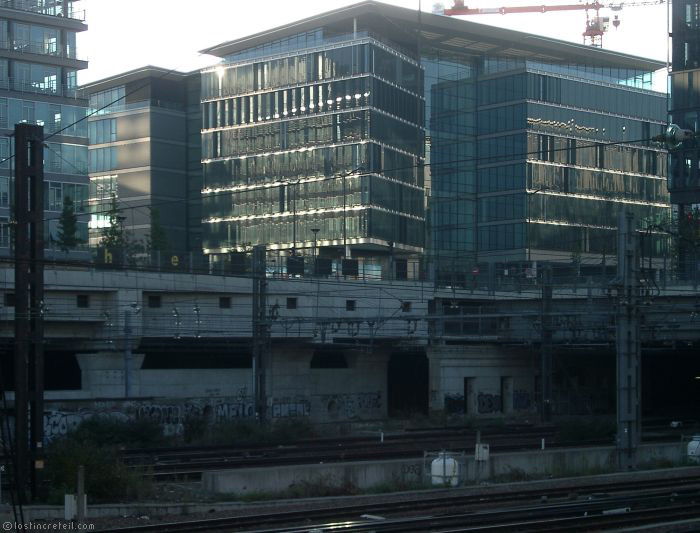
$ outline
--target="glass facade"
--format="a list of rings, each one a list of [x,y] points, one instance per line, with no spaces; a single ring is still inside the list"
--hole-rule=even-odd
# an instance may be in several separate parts
[[[88,28],[80,22],[84,17],[78,8],[80,4],[71,0],[0,0],[3,15],[0,19],[0,135],[0,158],[5,158],[14,152],[14,141],[11,137],[16,123],[29,123],[43,126],[45,135],[52,137],[44,144],[45,216],[45,240],[48,249],[55,247],[58,231],[58,220],[66,198],[73,200],[78,218],[78,237],[87,243],[88,147],[88,129],[85,121],[87,102],[77,95],[76,80],[77,70],[88,67],[76,48],[76,32]],[[0,164],[0,220],[10,218],[12,180],[12,165],[7,161]],[[9,248],[9,239],[2,237],[0,241],[0,248]],[[0,254],[7,254],[10,250],[0,250]]]
[[[480,77],[477,119],[479,136],[477,142],[479,185],[478,247],[481,261],[491,257],[506,261],[565,259],[564,254],[613,254],[618,214],[624,209],[632,210],[643,224],[654,224],[668,219],[669,211],[666,181],[667,155],[651,138],[664,130],[666,96],[642,88],[645,83],[621,83],[629,73],[624,73],[618,83],[585,69],[556,69],[539,63],[511,61],[501,65],[495,76],[492,69],[482,69],[490,75]],[[666,237],[654,234],[654,255],[665,253]]]
[[[175,72],[155,67],[144,67],[125,76],[120,75],[85,86],[92,114],[88,120],[91,223],[90,242],[96,246],[103,237],[104,229],[109,226],[109,213],[114,199],[124,218],[123,225],[132,241],[146,245],[150,240],[155,218],[164,231],[157,252],[165,255],[201,251],[200,237],[202,174],[200,139],[202,120],[200,100],[200,73]],[[139,259],[148,254],[144,250]]]
[[[336,16],[326,25],[226,53],[227,44],[221,45],[222,64],[202,72],[203,249],[210,254],[225,253],[261,243],[272,249],[310,248],[316,242],[327,249],[348,242],[357,250],[373,245],[415,253],[438,277],[466,271],[480,262],[522,262],[532,260],[570,260],[571,254],[613,254],[618,213],[626,207],[648,225],[669,217],[666,152],[650,140],[663,131],[666,121],[666,95],[652,91],[652,68],[622,66],[645,64],[627,59],[619,64],[591,48],[589,61],[543,60],[521,43],[511,43],[520,53],[502,57],[488,52],[492,43],[439,29],[445,19],[426,15],[422,23],[423,38],[417,41],[394,28],[403,23],[360,15],[341,20]],[[664,235],[653,235],[655,255],[661,255],[667,242]]]
[[[423,70],[415,60],[363,34],[333,39],[333,49],[309,52],[308,48],[319,43],[296,40],[283,49],[275,43],[276,58],[253,61],[259,51],[228,58],[233,62],[202,72],[203,247],[208,254],[224,253],[264,242],[274,249],[312,248],[315,239],[319,247],[350,245],[354,250],[376,246],[421,252],[424,245],[424,197],[422,180],[424,104],[422,79]]]
[[[673,52],[671,82],[671,121],[682,128],[700,132],[700,0],[678,0],[672,4],[673,16]],[[700,142],[697,138],[684,142],[681,148],[672,152],[669,185],[672,203],[679,205],[680,213],[692,209],[692,204],[700,204]]]

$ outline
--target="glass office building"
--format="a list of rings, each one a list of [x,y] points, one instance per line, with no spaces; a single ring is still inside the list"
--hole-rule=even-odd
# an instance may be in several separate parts
[[[618,212],[627,207],[649,225],[669,216],[665,151],[648,140],[662,131],[666,120],[666,95],[651,91],[652,73],[665,65],[659,62],[368,1],[204,50],[223,61],[202,73],[203,227],[203,250],[215,258],[260,243],[272,249],[306,251],[337,257],[349,253],[371,264],[393,264],[395,256],[421,263],[420,273],[428,276],[465,271],[481,262],[520,263],[539,261],[599,260],[603,255],[613,255]],[[656,255],[663,254],[666,238],[652,234],[647,248]]]
[[[316,246],[320,254],[340,254],[366,257],[389,252],[418,255],[424,250],[423,133],[423,73],[419,60],[366,30],[343,33],[317,29],[271,43],[277,53],[261,50],[227,54],[225,63],[202,73],[203,130],[202,147],[204,178],[203,202],[205,254],[244,249],[246,245],[265,243],[272,249],[296,252]]]
[[[671,84],[671,112],[672,122],[685,129],[700,133],[700,0],[677,0],[672,3],[673,45]],[[700,204],[700,142],[696,139],[685,142],[679,150],[673,151],[669,185],[672,203],[677,206],[681,216],[695,205]]]
[[[44,197],[46,246],[50,249],[56,247],[58,221],[66,196],[73,200],[78,218],[78,236],[87,244],[88,192],[87,163],[88,157],[87,123],[75,121],[85,117],[87,104],[77,93],[77,72],[87,67],[87,63],[76,48],[76,34],[87,29],[79,2],[71,0],[1,0],[0,5],[0,255],[9,255],[11,251],[11,236],[10,225],[14,164],[10,155],[14,153],[14,124],[22,122],[43,125],[46,138],[44,162],[45,193]]]
[[[200,92],[200,72],[184,73],[156,67],[148,66],[90,83],[80,88],[89,98],[91,116],[88,121],[90,146],[89,161],[91,218],[90,223],[90,243],[97,246],[110,222],[109,212],[114,200],[123,220],[123,226],[133,240],[145,244],[151,237],[152,224],[157,223],[164,232],[163,252],[168,255],[201,250],[200,224],[201,182],[201,153],[200,142],[201,118],[199,98]]]

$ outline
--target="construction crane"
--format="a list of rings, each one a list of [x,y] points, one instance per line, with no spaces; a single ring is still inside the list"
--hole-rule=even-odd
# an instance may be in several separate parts
[[[464,5],[464,0],[455,0],[452,8],[443,10],[446,16],[499,14],[503,15],[517,13],[542,13],[558,11],[584,10],[586,14],[586,27],[583,33],[584,43],[596,47],[602,47],[603,35],[609,30],[609,17],[600,15],[600,10],[608,8],[614,11],[620,11],[625,7],[664,4],[666,0],[647,0],[604,4],[597,1],[573,4],[517,6],[490,8],[470,8]],[[620,24],[620,18],[616,14],[612,25],[617,29]]]

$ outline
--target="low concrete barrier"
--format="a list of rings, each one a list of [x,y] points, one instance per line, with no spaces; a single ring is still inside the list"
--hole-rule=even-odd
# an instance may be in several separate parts
[[[295,485],[307,483],[322,483],[327,486],[349,486],[364,490],[383,483],[409,484],[429,481],[424,469],[429,468],[422,457],[413,459],[317,464],[232,469],[203,472],[202,487],[210,492],[243,494],[254,492],[281,492]],[[476,463],[473,457],[466,458],[461,466],[463,482],[498,479],[513,479],[544,476],[561,476],[590,473],[612,472],[617,464],[616,447],[563,448],[509,453],[492,453],[488,461]],[[639,465],[646,465],[680,463],[683,458],[683,449],[680,443],[643,444],[638,451]]]

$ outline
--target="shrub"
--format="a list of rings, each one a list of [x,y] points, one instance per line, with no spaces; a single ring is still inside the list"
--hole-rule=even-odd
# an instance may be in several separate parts
[[[298,418],[292,418],[285,420],[281,420],[265,425],[260,425],[256,420],[248,419],[229,420],[216,423],[209,426],[202,426],[197,420],[185,425],[184,440],[189,443],[204,445],[223,445],[258,446],[283,444],[316,437],[317,432],[313,424],[306,419]]]
[[[130,469],[119,460],[119,448],[136,448],[161,446],[167,442],[159,425],[147,420],[118,420],[107,417],[94,417],[83,422],[73,431],[52,441],[47,447],[45,476],[50,488],[47,494],[48,502],[59,504],[63,503],[63,494],[76,492],[78,466],[83,465],[85,469],[85,491],[90,501],[119,501],[140,499],[151,491],[151,484],[143,478],[142,473]]]
[[[86,440],[77,431],[53,441],[47,448],[45,475],[50,487],[48,498],[49,503],[61,504],[65,493],[76,494],[78,466],[83,465],[85,470],[85,490],[89,501],[121,501],[141,498],[150,492],[150,484],[144,480],[141,474],[126,467],[119,459],[116,447],[100,445],[94,441]]]
[[[134,420],[119,420],[108,417],[102,417],[96,416],[81,423],[72,434],[75,439],[92,442],[99,446],[116,446],[130,448],[158,447],[167,444],[168,440],[163,434],[162,428],[156,423],[146,419]]]

